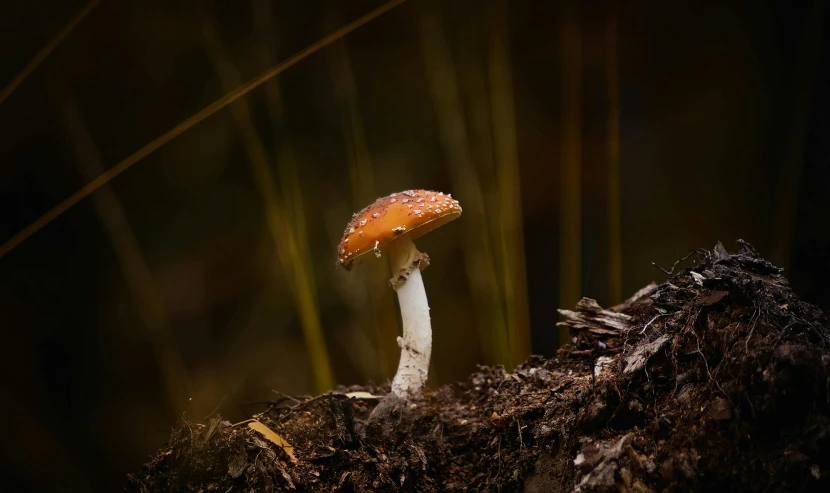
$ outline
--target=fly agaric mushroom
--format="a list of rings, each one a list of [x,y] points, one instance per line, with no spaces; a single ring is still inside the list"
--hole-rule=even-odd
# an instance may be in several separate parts
[[[355,265],[372,256],[379,257],[385,252],[389,252],[393,277],[388,281],[397,294],[400,307],[403,327],[403,336],[398,338],[401,354],[398,369],[392,383],[392,394],[405,399],[416,399],[422,396],[422,390],[427,379],[432,346],[432,335],[427,297],[420,272],[429,265],[429,257],[415,248],[413,240],[459,217],[462,211],[459,203],[448,194],[424,190],[408,190],[381,198],[353,216],[345,231],[338,248],[338,264],[348,271]]]

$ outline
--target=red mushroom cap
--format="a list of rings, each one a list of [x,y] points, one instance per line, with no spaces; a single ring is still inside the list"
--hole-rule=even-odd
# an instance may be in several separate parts
[[[452,198],[450,194],[426,190],[408,190],[380,198],[353,216],[345,231],[338,248],[338,264],[350,271],[355,259],[373,252],[377,254],[388,251],[394,241],[405,236],[413,240],[459,217],[463,211],[458,201]]]

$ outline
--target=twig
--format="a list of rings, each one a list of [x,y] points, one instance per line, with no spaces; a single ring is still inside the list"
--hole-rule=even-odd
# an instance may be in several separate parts
[[[678,264],[688,259],[694,255],[694,254],[699,253],[698,250],[692,250],[689,254],[682,258],[674,262],[670,271],[665,269],[657,264],[657,263],[652,261],[651,264],[663,272],[668,276],[674,276],[674,270]]]
[[[747,391],[745,394],[747,401],[748,402],[754,419],[756,418],[756,415],[754,407],[750,398]]]
[[[757,324],[757,321],[760,315],[760,308],[756,302],[754,311],[750,321],[751,323],[751,328],[749,333],[745,341],[745,352],[749,353],[748,352],[749,341],[752,336],[754,331]]]
[[[716,385],[719,390],[726,398],[734,410],[735,407],[729,396],[723,389],[719,383],[714,377],[711,372],[706,358],[701,349],[700,344],[700,338],[694,330],[692,332],[695,337],[697,341],[697,348],[696,352],[701,356],[704,362],[705,368],[710,380]]]
[[[207,415],[202,420],[206,420],[213,415],[216,414],[227,398],[226,394],[220,401],[218,405]]]
[[[786,330],[802,322],[798,321],[793,321],[781,329],[779,336],[776,341],[772,349],[773,353],[783,336]]]
[[[643,329],[640,332],[640,334],[644,334],[647,329],[656,319],[660,317],[670,315],[668,314],[659,314],[655,316],[648,322],[648,323],[644,325]]]
[[[302,403],[303,401],[294,397],[287,395],[276,390],[272,389],[272,392],[284,398],[283,400],[287,399],[295,402],[298,404]]]

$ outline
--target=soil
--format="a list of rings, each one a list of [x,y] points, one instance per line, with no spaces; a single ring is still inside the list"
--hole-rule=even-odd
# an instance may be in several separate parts
[[[480,367],[468,380],[430,392],[420,402],[373,398],[387,394],[388,387],[353,386],[302,401],[284,400],[248,422],[233,424],[217,416],[205,422],[182,421],[158,455],[128,479],[127,491],[378,491],[514,491],[537,492],[586,491],[830,491],[830,324],[820,309],[797,299],[780,270],[761,258],[751,246],[739,240],[739,251],[729,254],[720,243],[712,250],[696,250],[693,267],[669,275],[664,285],[648,285],[620,306],[604,309],[586,297],[572,310],[560,310],[563,326],[569,328],[575,341],[550,358],[534,356],[510,373],[501,367]]]

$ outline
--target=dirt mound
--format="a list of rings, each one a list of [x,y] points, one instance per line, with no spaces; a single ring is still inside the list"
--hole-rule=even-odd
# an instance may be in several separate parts
[[[502,368],[481,367],[468,381],[439,389],[419,403],[393,402],[380,420],[368,417],[388,388],[349,387],[297,403],[278,403],[249,421],[233,424],[216,417],[205,423],[184,421],[174,432],[168,445],[128,481],[128,491],[641,491],[830,491],[830,328],[819,309],[797,299],[780,270],[764,260],[745,242],[731,255],[719,243],[712,251],[698,250],[696,265],[668,278],[666,284],[648,286],[620,306],[604,309],[585,297],[574,310],[559,310],[575,340],[551,359],[535,356],[509,374]]]

